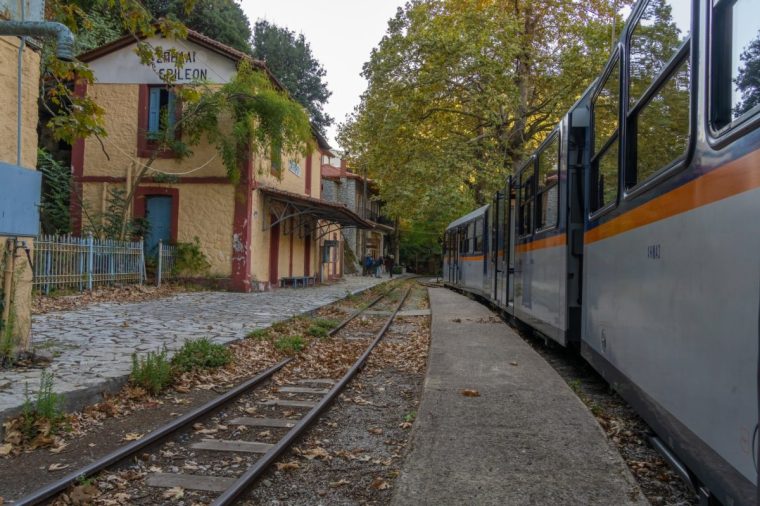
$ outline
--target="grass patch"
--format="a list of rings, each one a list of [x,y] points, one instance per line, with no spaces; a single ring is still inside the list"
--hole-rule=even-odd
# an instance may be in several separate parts
[[[416,411],[411,411],[413,412],[407,413],[404,417],[404,421],[409,423],[414,422],[414,421],[416,417]]]
[[[280,351],[287,354],[297,353],[303,349],[305,344],[302,336],[296,335],[290,335],[292,336],[282,337],[277,339],[274,343],[275,348]]]
[[[326,328],[315,325],[311,325],[307,331],[310,336],[321,338],[327,337],[329,332]]]
[[[225,345],[212,343],[208,338],[202,338],[186,341],[180,350],[176,353],[172,359],[172,364],[176,370],[184,372],[199,369],[217,368],[228,364],[231,360],[232,356],[230,351]]]
[[[287,330],[289,325],[289,321],[281,321],[274,323],[271,327],[272,330],[279,333],[283,332]]]
[[[318,318],[313,321],[313,325],[319,327],[329,330],[336,327],[340,322],[336,320],[324,318]]]
[[[269,338],[269,328],[258,328],[248,333],[246,337],[251,339],[264,340]]]
[[[167,352],[165,349],[161,351],[150,352],[143,358],[138,357],[136,353],[132,355],[132,369],[130,377],[131,382],[136,386],[141,387],[152,395],[157,395],[166,388],[173,382],[173,372],[171,363],[167,358]]]

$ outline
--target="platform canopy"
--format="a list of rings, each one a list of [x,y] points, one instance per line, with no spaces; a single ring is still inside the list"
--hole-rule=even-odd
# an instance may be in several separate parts
[[[258,187],[269,203],[270,211],[274,218],[271,222],[264,221],[264,230],[294,217],[299,224],[299,228],[312,224],[317,228],[327,230],[326,225],[321,225],[317,222],[325,222],[330,224],[329,230],[333,230],[336,227],[366,229],[374,229],[377,225],[362,218],[342,203],[329,202],[315,198],[266,186]]]

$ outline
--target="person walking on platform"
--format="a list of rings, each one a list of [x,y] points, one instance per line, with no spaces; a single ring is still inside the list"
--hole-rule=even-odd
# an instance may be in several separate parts
[[[374,260],[373,264],[374,272],[374,277],[378,278],[381,277],[380,272],[381,272],[381,268],[383,264],[383,261],[381,256],[379,256]]]
[[[394,265],[395,264],[393,255],[389,255],[385,257],[385,267],[388,273],[389,273],[389,277],[392,278]]]
[[[363,264],[364,270],[363,275],[366,276],[371,275],[371,271],[373,264],[373,260],[370,254],[368,253],[367,253],[364,259],[364,263]]]

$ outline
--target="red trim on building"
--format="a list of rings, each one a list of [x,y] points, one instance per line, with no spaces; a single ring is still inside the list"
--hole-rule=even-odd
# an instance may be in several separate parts
[[[146,197],[151,196],[172,196],[171,222],[171,239],[175,244],[178,240],[178,222],[179,200],[179,189],[174,188],[156,187],[138,187],[135,191],[133,210],[133,217],[138,218],[145,218],[146,212]]]
[[[233,225],[231,279],[231,287],[233,291],[242,292],[251,292],[251,242],[252,194],[254,185],[252,163],[250,158],[243,164],[239,181],[235,188]]]
[[[288,276],[291,277],[293,276],[293,255],[294,239],[294,235],[292,230],[291,230],[289,242],[289,272]]]
[[[311,264],[310,260],[311,254],[311,249],[312,237],[308,234],[305,238],[304,264],[304,276],[310,276],[311,270]]]
[[[82,182],[84,170],[84,158],[85,144],[84,139],[75,139],[75,141],[72,146],[71,161],[73,180],[73,188],[70,199],[70,217],[72,234],[80,235],[82,230],[82,214],[83,186]],[[85,97],[87,90],[87,81],[83,79],[79,79],[75,81],[74,93],[76,97]]]
[[[139,84],[138,105],[137,144],[137,156],[143,158],[150,158],[156,150],[155,143],[150,142],[147,135],[149,119],[149,92],[150,88],[160,87],[164,88],[166,85],[155,85]],[[170,149],[163,149],[155,156],[160,159],[177,158],[176,153]],[[174,116],[178,119],[181,115],[181,104],[177,102]],[[178,129],[175,136],[178,140],[182,134]]]
[[[305,191],[306,195],[311,196],[312,192],[312,153],[309,153],[306,158],[305,177]]]
[[[231,184],[229,178],[222,176],[188,177],[172,177],[172,184]],[[79,181],[89,183],[126,183],[126,177],[102,176],[82,176]],[[148,177],[143,177],[140,182],[147,183],[160,183],[164,182],[160,178]]]
[[[278,281],[279,253],[280,224],[278,223],[270,227],[269,267],[269,280],[270,286],[275,287],[279,285]],[[272,222],[276,222],[277,219],[273,214],[270,218]]]

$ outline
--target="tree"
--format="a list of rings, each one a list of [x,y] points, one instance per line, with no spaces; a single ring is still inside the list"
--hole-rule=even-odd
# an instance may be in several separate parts
[[[760,33],[758,37],[751,41],[743,50],[740,56],[742,65],[739,69],[737,77],[735,80],[736,88],[743,96],[735,108],[734,117],[738,117],[756,106],[760,103]]]
[[[222,43],[246,53],[250,53],[250,46],[251,32],[249,20],[239,5],[233,0],[196,0],[193,6],[188,10],[187,0],[145,0],[145,6],[156,18],[171,17],[180,21],[190,28]]]
[[[322,110],[331,95],[324,80],[327,72],[313,55],[309,44],[302,33],[298,35],[288,29],[279,27],[264,20],[260,20],[255,23],[253,33],[253,56],[258,59],[265,60],[268,67],[290,93],[292,97],[306,108],[314,125],[321,134],[325,134],[325,129],[333,123],[333,119]]]
[[[366,168],[377,182],[389,215],[420,222],[435,215],[445,222],[488,201],[519,161],[553,129],[559,119],[598,74],[609,56],[612,27],[619,34],[622,23],[613,0],[570,2],[563,0],[417,0],[407,3],[388,24],[388,30],[362,71],[369,84],[360,104],[346,123],[341,125],[338,139],[352,165]],[[431,246],[441,238],[431,237]]]

